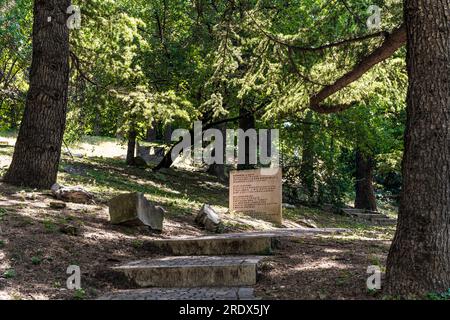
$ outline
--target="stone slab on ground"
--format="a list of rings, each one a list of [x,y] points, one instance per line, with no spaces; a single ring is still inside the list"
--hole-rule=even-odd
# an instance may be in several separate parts
[[[258,256],[186,256],[184,257],[166,257],[158,259],[148,259],[131,262],[121,266],[114,267],[113,270],[124,273],[126,277],[140,287],[161,287],[165,288],[206,287],[237,286],[253,286],[256,282],[256,272],[257,264],[263,258]]]
[[[343,212],[347,214],[381,214],[380,212],[376,211],[369,210],[365,209],[349,208],[343,208],[342,211]]]
[[[381,225],[392,225],[396,224],[396,220],[391,218],[384,214],[377,212],[367,210],[355,209],[342,209],[343,212],[349,216],[353,217],[353,218],[362,220]]]
[[[149,202],[142,193],[137,192],[133,193],[122,194],[113,198],[109,202],[109,208],[110,220],[112,224],[142,224],[148,226],[152,229],[158,231],[162,231],[165,211],[164,209]]]
[[[145,249],[153,251],[158,251],[166,254],[187,256],[190,255],[266,255],[271,254],[274,248],[274,241],[279,238],[284,238],[288,237],[295,238],[303,237],[316,234],[325,234],[345,232],[345,229],[322,229],[318,228],[312,229],[307,228],[301,229],[289,229],[279,229],[268,231],[223,234],[211,236],[180,238],[181,239],[166,239],[149,241],[145,243]]]
[[[105,295],[97,299],[100,300],[255,300],[254,289],[247,287],[203,287],[199,288],[154,288],[130,290],[121,291]]]

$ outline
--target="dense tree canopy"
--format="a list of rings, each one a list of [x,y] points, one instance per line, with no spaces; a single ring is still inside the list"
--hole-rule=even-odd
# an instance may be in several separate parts
[[[5,182],[30,187],[50,187],[56,180],[62,142],[75,142],[84,135],[115,136],[128,143],[127,165],[135,165],[135,145],[151,139],[164,147],[165,156],[155,170],[172,165],[171,152],[178,142],[169,141],[173,129],[186,128],[192,135],[194,121],[202,121],[204,130],[214,128],[269,128],[280,129],[281,164],[284,170],[285,196],[288,201],[312,205],[331,205],[336,209],[353,200],[357,208],[376,211],[378,197],[397,199],[400,193],[404,130],[407,129],[403,189],[414,192],[404,181],[418,186],[421,180],[408,169],[415,164],[412,158],[415,153],[423,162],[427,159],[417,149],[413,125],[418,107],[429,110],[418,102],[418,94],[439,90],[444,97],[448,92],[442,87],[422,87],[410,79],[426,74],[427,58],[413,60],[413,53],[427,54],[427,43],[438,45],[431,40],[425,41],[422,31],[449,33],[447,27],[437,28],[434,22],[404,11],[404,3],[399,0],[136,0],[80,0],[72,2],[81,8],[81,28],[68,31],[61,22],[68,16],[58,7],[70,5],[70,0],[51,0],[45,6],[41,1],[0,0],[0,130],[20,130],[12,163],[5,177]],[[431,217],[420,217],[408,204],[408,195],[402,194],[400,212],[412,212],[433,231],[445,232]],[[415,247],[404,246],[408,237],[399,231],[394,245],[410,252],[412,266]],[[381,25],[373,24],[373,4],[382,9]],[[430,52],[439,60],[444,71],[448,70],[445,53]],[[399,278],[395,265],[402,265],[392,253],[391,276]],[[444,192],[437,191],[442,211],[448,210]],[[209,171],[223,178],[226,174],[226,167],[216,167]],[[442,1],[442,6],[433,5],[430,12],[440,13],[443,6],[448,10],[448,1]],[[435,119],[428,121],[433,131],[446,125]],[[421,290],[432,282],[442,287],[442,280],[433,279],[417,288]],[[419,11],[418,0],[404,2]],[[445,168],[446,157],[432,163]],[[390,287],[394,293],[402,288],[393,281]],[[433,101],[435,109],[445,105],[445,101]],[[439,246],[432,247],[433,252],[448,253]],[[419,21],[423,30],[413,29],[414,21]],[[410,220],[403,218],[401,222],[421,228]],[[416,204],[422,204],[420,196],[412,197]],[[419,60],[422,69],[411,68]],[[436,213],[436,221],[447,217]],[[439,273],[448,264],[439,264]],[[434,76],[439,76],[439,70],[433,68]],[[409,56],[403,46],[409,44]],[[252,167],[247,163],[238,169]],[[448,23],[448,17],[438,23]]]
[[[145,139],[149,128],[154,127],[161,131],[168,126],[190,128],[194,120],[201,120],[206,125],[224,121],[228,127],[236,127],[241,110],[257,115],[257,127],[275,127],[280,129],[284,160],[297,181],[303,164],[303,175],[311,177],[308,201],[339,202],[352,193],[350,173],[353,169],[353,154],[358,150],[376,160],[377,168],[383,169],[378,176],[381,180],[398,172],[402,144],[400,139],[404,121],[404,101],[407,79],[405,69],[404,50],[395,51],[405,42],[395,35],[402,22],[401,1],[347,1],[343,0],[285,1],[127,1],[104,1],[90,0],[73,2],[80,6],[82,14],[81,28],[71,30],[70,47],[70,61],[71,71],[67,125],[65,136],[67,142],[76,140],[86,134],[120,136],[126,141],[131,135],[139,140]],[[30,32],[31,6],[29,1],[5,1],[1,35],[2,91],[0,126],[5,129],[18,127],[24,105],[31,53]],[[369,30],[366,21],[371,13],[368,9],[373,3],[382,7],[382,23],[379,29]],[[308,168],[301,153],[313,155]]]

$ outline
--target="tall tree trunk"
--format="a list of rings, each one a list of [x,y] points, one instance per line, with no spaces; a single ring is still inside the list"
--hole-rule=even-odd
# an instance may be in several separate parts
[[[147,146],[141,146],[136,140],[136,156],[141,158],[149,162],[151,147]],[[144,140],[144,142],[155,142],[156,140],[156,132],[155,128],[156,124],[157,123],[153,122],[151,127],[147,129],[146,136]]]
[[[36,0],[34,4],[33,45],[33,51],[30,78],[30,86],[27,97],[25,109],[11,165],[5,176],[4,181],[11,184],[29,187],[48,188],[56,182],[66,118],[68,93],[69,69],[69,30],[66,25],[67,15],[66,10],[71,4],[71,0]]]
[[[210,165],[208,169],[208,173],[213,175],[217,177],[218,179],[222,181],[226,181],[227,180],[226,169],[225,161],[226,161],[225,157],[226,147],[226,124],[223,123],[215,127],[218,129],[222,132],[223,140],[223,152],[224,154],[222,164],[215,163]],[[216,149],[212,150],[212,155],[215,156]]]
[[[239,110],[239,113],[241,117],[239,120],[239,128],[243,130],[244,132],[250,129],[254,129],[255,127],[255,120],[254,113],[249,112],[245,107],[241,106]],[[250,164],[250,143],[249,139],[246,138],[245,145],[245,163],[238,164],[237,170],[243,170],[252,169],[256,166],[252,164]]]
[[[133,128],[129,130],[128,135],[127,153],[126,160],[126,164],[131,166],[135,165],[135,157],[136,143],[137,133],[135,129]]]
[[[358,150],[356,152],[356,173],[355,192],[356,194],[354,207],[358,209],[362,209],[374,211],[377,211],[377,207],[375,194],[373,186],[373,178],[374,162],[372,157],[364,154]]]
[[[147,129],[146,137],[146,141],[149,142],[155,142],[157,139],[157,127],[158,123],[155,121],[153,121],[150,128]]]
[[[305,124],[303,130],[303,146],[300,173],[301,182],[303,187],[306,191],[308,196],[308,200],[311,201],[314,197],[315,190],[314,167],[315,156],[314,151],[314,133],[311,124]],[[312,122],[313,118],[312,112],[310,110],[307,114],[305,121]]]
[[[407,124],[405,136],[405,152],[403,162],[403,188],[400,203],[398,227],[387,261],[387,278],[386,289],[387,293],[404,296],[411,294],[421,295],[430,292],[442,292],[450,288],[450,111],[450,0],[405,0],[404,6],[407,29],[407,43],[408,47],[407,62],[409,77],[409,86],[407,102]]]
[[[171,137],[172,138],[173,129],[171,124],[168,124],[164,129],[164,141],[167,145],[168,144],[172,143]]]
[[[100,136],[102,131],[101,126],[101,115],[100,110],[97,110],[95,115],[94,126],[93,131],[95,136]]]

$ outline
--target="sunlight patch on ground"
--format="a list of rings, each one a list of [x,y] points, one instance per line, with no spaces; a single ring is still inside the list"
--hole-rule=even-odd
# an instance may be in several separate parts
[[[330,253],[341,253],[344,251],[342,250],[327,248],[323,250],[325,251],[323,252]]]
[[[313,263],[309,263],[305,265],[299,265],[293,268],[293,270],[298,271],[314,270],[335,269],[348,269],[352,267],[351,265],[346,264],[335,261],[329,258],[320,258],[322,259],[317,259]],[[286,269],[285,273],[289,273],[291,271]]]
[[[89,157],[97,157],[118,158],[125,159],[126,150],[125,146],[120,144],[119,141],[105,141],[101,142],[98,142],[98,144],[93,145],[89,143],[85,142],[78,143],[73,146],[69,146],[70,152],[74,155],[81,155]],[[67,148],[63,147],[63,152],[67,155]]]
[[[0,300],[12,300],[11,296],[9,295],[7,291],[5,291],[1,290],[0,293]]]

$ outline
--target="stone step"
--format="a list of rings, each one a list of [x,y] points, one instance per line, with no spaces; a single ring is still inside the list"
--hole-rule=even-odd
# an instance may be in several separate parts
[[[327,234],[347,231],[343,229],[306,229],[289,229],[279,229],[268,231],[226,234],[212,236],[192,237],[177,239],[172,239],[154,240],[146,242],[144,246],[147,250],[164,254],[185,256],[192,255],[266,255],[271,254],[274,248],[274,240],[287,237],[298,238],[318,234]]]
[[[189,256],[185,257],[168,257],[157,259],[149,259],[132,262],[121,266],[114,267],[113,270],[124,273],[129,280],[140,287],[152,287],[175,288],[198,287],[245,286],[253,286],[256,282],[256,272],[257,264],[263,258],[258,256],[242,256],[238,257],[222,256]]]
[[[389,217],[383,214],[352,214],[353,217],[355,217],[370,220],[376,220],[389,219]]]
[[[398,222],[395,220],[384,214],[364,213],[351,212],[353,213],[349,213],[349,215],[356,219],[359,219],[374,223],[381,225],[394,225]]]
[[[397,220],[389,218],[384,218],[386,219],[380,219],[372,220],[372,222],[373,222],[380,225],[385,226],[395,225],[397,224]]]
[[[363,209],[347,208],[342,208],[344,209],[341,209],[344,213],[352,215],[355,214],[380,214],[380,212],[376,211],[367,210]]]
[[[202,287],[200,288],[153,288],[130,290],[126,290],[104,295],[96,300],[256,300],[253,288],[245,287]]]

